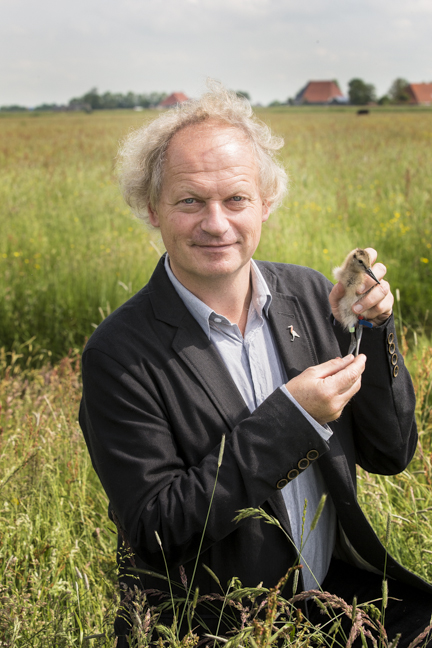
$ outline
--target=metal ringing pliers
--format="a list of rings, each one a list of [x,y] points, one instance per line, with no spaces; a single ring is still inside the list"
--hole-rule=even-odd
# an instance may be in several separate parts
[[[360,344],[364,327],[371,328],[373,327],[373,324],[367,320],[363,319],[360,316],[357,322],[353,327],[350,327],[349,331],[351,334],[351,340],[350,345],[348,351],[348,355],[352,354],[357,357],[359,353]]]

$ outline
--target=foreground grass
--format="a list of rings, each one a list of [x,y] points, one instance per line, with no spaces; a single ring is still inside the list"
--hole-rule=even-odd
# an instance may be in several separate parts
[[[156,113],[113,112],[89,114],[56,114],[37,117],[16,115],[0,121],[0,345],[26,356],[38,354],[42,364],[51,352],[58,361],[71,349],[80,347],[103,317],[146,283],[159,256],[155,248],[164,249],[156,232],[148,232],[132,216],[121,200],[114,173],[114,160],[120,138]],[[350,111],[290,111],[286,109],[262,110],[258,115],[286,140],[282,155],[292,179],[289,198],[267,223],[256,258],[297,263],[314,267],[330,277],[331,271],[354,246],[375,245],[386,264],[392,287],[401,291],[404,315],[418,327],[428,325],[427,315],[432,296],[431,211],[430,169],[432,165],[432,112],[374,112],[363,118]]]
[[[116,535],[107,517],[107,504],[84,446],[77,420],[77,411],[80,395],[79,368],[77,359],[65,358],[58,366],[34,372],[14,372],[13,366],[4,372],[0,384],[0,568],[0,646],[81,646],[84,635],[104,633],[106,615],[111,616],[114,592]]]
[[[66,357],[57,366],[25,371],[16,364],[7,366],[5,353],[0,356],[1,372],[0,393],[0,645],[5,648],[31,648],[86,646],[113,646],[112,626],[117,599],[115,584],[115,561],[116,539],[114,527],[107,517],[107,501],[93,470],[77,422],[77,411],[80,395],[79,362],[77,356]],[[406,566],[432,582],[432,427],[431,404],[432,372],[432,347],[426,342],[408,354],[408,362],[412,369],[418,401],[420,444],[414,460],[402,474],[391,478],[359,472],[360,500],[379,535],[385,542],[388,514],[392,520],[388,550]],[[316,636],[317,631],[285,612],[286,635],[290,645],[303,645],[307,637]],[[137,646],[147,645],[143,628],[136,622]],[[252,623],[258,637],[270,639],[268,626],[260,626]],[[282,615],[276,604],[276,593],[268,592],[269,610]],[[240,596],[239,590],[231,592],[234,599]],[[169,632],[167,628],[166,646],[170,645]],[[328,631],[334,623],[334,619],[326,625]],[[254,601],[255,594],[248,592]]]

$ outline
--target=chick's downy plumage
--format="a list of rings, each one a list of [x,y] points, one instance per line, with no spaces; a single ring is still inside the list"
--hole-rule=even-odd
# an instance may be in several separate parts
[[[345,289],[345,294],[341,299],[339,303],[339,322],[348,330],[357,323],[358,317],[352,310],[353,305],[375,286],[373,286],[361,295],[357,294],[357,291],[361,285],[365,283],[366,275],[370,276],[378,285],[380,283],[371,270],[371,263],[369,255],[367,251],[360,248],[356,248],[349,253],[341,266],[334,268],[333,273],[336,280],[342,283]],[[368,319],[368,309],[361,314],[363,318]]]

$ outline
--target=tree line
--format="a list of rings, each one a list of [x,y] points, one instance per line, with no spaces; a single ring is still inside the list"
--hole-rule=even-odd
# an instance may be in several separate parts
[[[129,92],[124,94],[120,93],[113,93],[109,91],[99,94],[97,88],[92,88],[81,96],[70,99],[67,104],[45,103],[35,106],[34,110],[45,111],[68,110],[83,110],[90,113],[94,110],[133,109],[137,107],[148,108],[152,108],[156,106],[169,95],[164,92],[139,93]],[[29,110],[25,107],[16,105],[0,107],[1,111],[22,111]]]
[[[410,96],[407,90],[409,85],[408,81],[402,78],[397,78],[392,84],[387,94],[378,99],[375,86],[365,82],[359,78],[355,78],[348,82],[348,95],[350,103],[354,105],[365,105],[376,102],[380,105],[393,104],[403,104],[409,102]]]
[[[67,105],[42,103],[32,110],[41,111],[72,110],[82,110],[89,112],[96,110],[129,109],[139,108],[154,108],[169,95],[164,92],[139,93],[129,92],[125,94],[108,92],[100,94],[96,88],[92,88],[81,96],[70,99]],[[352,78],[348,84],[348,93],[349,103],[353,105],[366,105],[370,103],[376,103],[380,105],[393,104],[403,104],[408,102],[410,98],[407,89],[409,82],[402,78],[397,78],[392,84],[387,94],[378,98],[374,84],[366,82],[360,78]],[[0,106],[0,111],[11,111],[16,112],[29,110],[28,108],[18,105]],[[286,102],[274,101],[269,104],[270,107],[280,105],[293,104],[294,100],[290,97]],[[251,100],[249,93],[245,91],[235,91],[239,95]],[[339,86],[338,82],[334,82]]]
[[[360,78],[353,78],[348,83],[348,94],[349,104],[354,105],[366,105],[372,103],[376,103],[379,105],[398,105],[408,103],[410,99],[408,91],[409,82],[403,78],[397,78],[392,84],[389,91],[379,99],[374,85],[366,82]],[[286,102],[274,101],[268,105],[271,107],[281,105],[293,105],[297,102],[292,98],[288,98]],[[340,85],[336,79],[334,82],[340,89]]]

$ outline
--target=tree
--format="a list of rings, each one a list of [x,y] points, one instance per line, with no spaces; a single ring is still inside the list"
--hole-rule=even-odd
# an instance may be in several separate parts
[[[251,99],[250,95],[248,92],[244,91],[241,91],[239,90],[235,92],[238,97],[247,99],[249,102]]]
[[[354,78],[348,83],[350,103],[356,105],[365,105],[371,102],[376,101],[376,93],[374,85],[365,83],[362,79]]]
[[[88,104],[92,110],[99,109],[102,107],[101,102],[102,104],[97,88],[94,87],[84,95],[83,94],[82,100],[84,104]]]
[[[410,97],[407,90],[409,83],[405,79],[401,78],[397,78],[392,84],[388,94],[392,102],[397,103],[404,103],[409,101]]]

